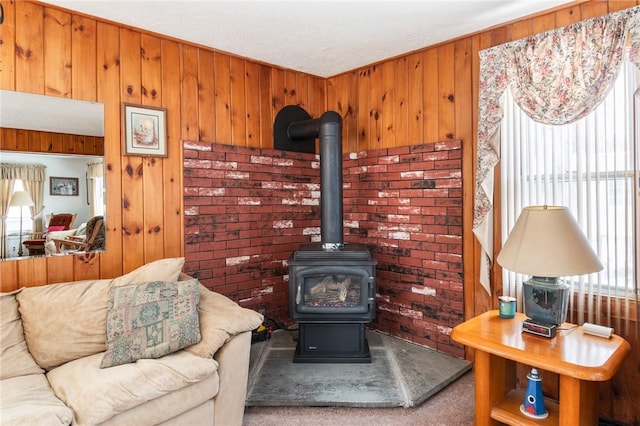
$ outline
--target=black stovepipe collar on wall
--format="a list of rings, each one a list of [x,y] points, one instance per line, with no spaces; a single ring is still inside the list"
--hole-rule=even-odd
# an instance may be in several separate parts
[[[315,139],[319,137],[320,143],[321,203],[321,241],[324,250],[338,250],[343,248],[343,196],[342,173],[342,119],[339,114],[334,111],[328,111],[322,114],[319,118],[311,119],[308,113],[300,107],[293,105],[284,107],[277,115],[274,124],[274,148],[290,151],[315,153]]]

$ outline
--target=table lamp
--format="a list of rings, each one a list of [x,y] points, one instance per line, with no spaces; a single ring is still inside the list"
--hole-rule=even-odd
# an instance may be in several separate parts
[[[531,319],[540,323],[559,325],[566,321],[570,286],[562,281],[559,277],[581,275],[601,271],[603,267],[580,228],[566,206],[530,206],[524,208],[497,258],[498,264],[511,271],[532,276],[529,280],[523,283],[524,314]]]
[[[9,204],[9,206],[14,207],[18,207],[20,210],[20,216],[19,239],[19,243],[18,256],[23,256],[22,243],[22,231],[23,207],[29,207],[34,206],[34,202],[28,192],[24,191],[15,191],[13,194]]]

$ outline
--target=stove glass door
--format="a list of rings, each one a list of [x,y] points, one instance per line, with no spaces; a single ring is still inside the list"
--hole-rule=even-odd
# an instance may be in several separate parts
[[[350,267],[331,267],[324,266],[320,267],[303,268],[296,273],[297,288],[296,293],[296,303],[298,312],[307,313],[367,313],[370,308],[370,298],[375,297],[370,293],[372,285],[372,279],[366,269]]]

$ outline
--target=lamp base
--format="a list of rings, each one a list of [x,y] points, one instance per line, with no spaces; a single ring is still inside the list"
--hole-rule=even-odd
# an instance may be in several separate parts
[[[538,322],[542,323],[559,325],[565,322],[566,320],[570,287],[558,278],[532,277],[531,279],[523,283],[524,314],[528,317]]]

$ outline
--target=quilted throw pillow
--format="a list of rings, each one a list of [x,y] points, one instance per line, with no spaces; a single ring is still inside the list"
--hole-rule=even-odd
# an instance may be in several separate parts
[[[148,358],[155,359],[199,342],[201,338],[198,313],[199,297],[199,287],[197,278],[185,281],[173,282],[156,281],[139,284],[110,287],[106,321],[106,343],[107,349],[101,364],[102,368],[133,362],[139,359]]]

